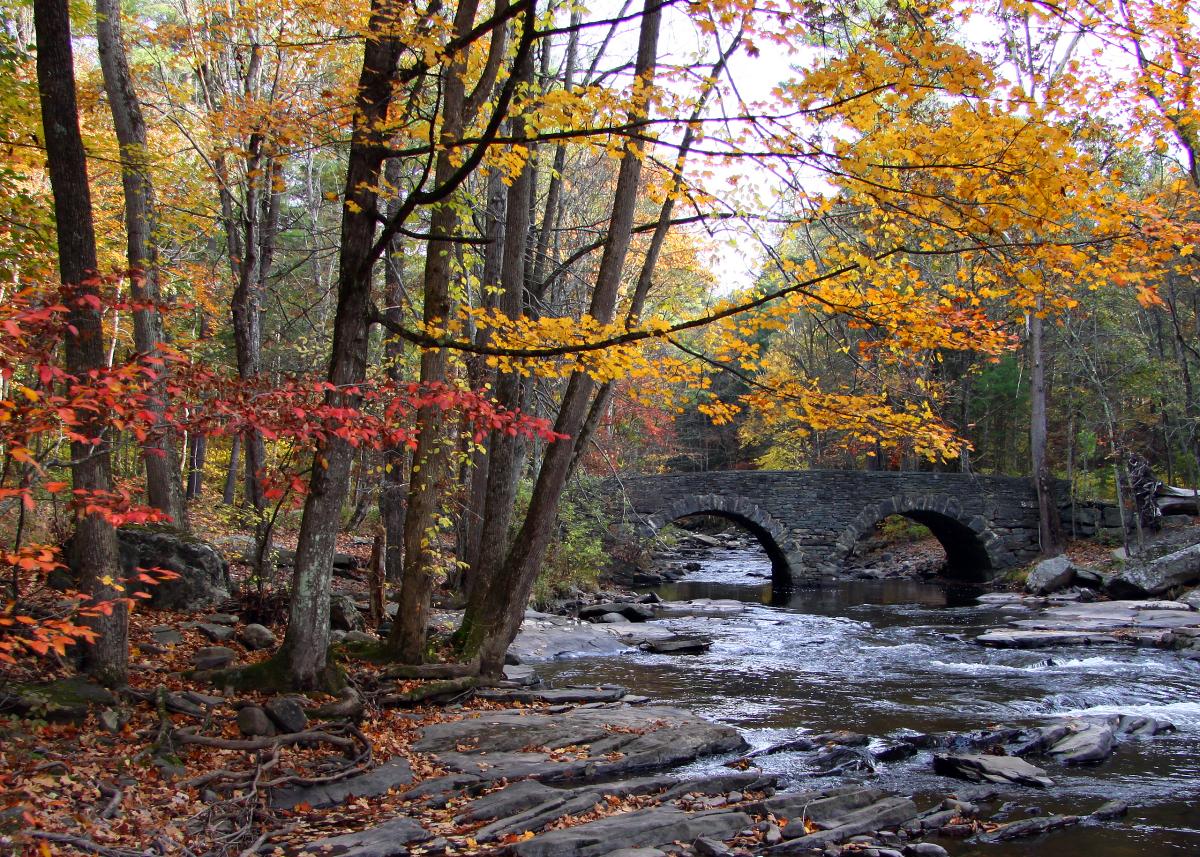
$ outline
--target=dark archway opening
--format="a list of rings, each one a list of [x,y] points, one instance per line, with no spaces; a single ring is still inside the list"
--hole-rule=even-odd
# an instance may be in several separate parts
[[[952,517],[933,511],[914,510],[888,516],[880,520],[856,543],[850,555],[859,557],[855,565],[869,565],[874,557],[888,556],[888,562],[903,565],[904,576],[941,576],[957,581],[975,583],[990,580],[996,566],[979,533]],[[929,547],[935,540],[940,549]]]
[[[690,513],[677,518],[670,522],[687,529],[703,531],[717,523],[717,529],[732,529],[727,525],[732,524],[735,528],[751,535],[771,562],[771,580],[773,588],[786,588],[791,586],[792,581],[790,565],[784,552],[774,535],[765,527],[742,515],[721,510],[705,510]]]

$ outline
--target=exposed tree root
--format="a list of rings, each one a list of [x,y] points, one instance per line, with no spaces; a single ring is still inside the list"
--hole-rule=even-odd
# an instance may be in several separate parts
[[[378,698],[377,704],[382,707],[409,707],[436,701],[447,701],[471,692],[480,685],[478,676],[462,676],[462,677],[432,682],[406,691],[389,694]]]

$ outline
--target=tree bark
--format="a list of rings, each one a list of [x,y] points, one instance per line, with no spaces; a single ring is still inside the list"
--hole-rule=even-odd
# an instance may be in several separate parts
[[[1043,337],[1044,321],[1041,316],[1042,302],[1039,296],[1034,312],[1029,315],[1030,330],[1031,388],[1031,422],[1030,435],[1033,479],[1038,503],[1039,523],[1039,543],[1044,556],[1056,556],[1062,552],[1058,510],[1053,491],[1052,479],[1047,460],[1047,397]]]
[[[134,309],[134,331],[135,347],[140,357],[158,358],[164,337],[161,315],[156,307],[148,306],[160,300],[157,242],[155,238],[156,220],[153,186],[148,171],[148,155],[145,123],[129,66],[122,33],[119,3],[115,0],[95,0],[98,52],[111,114],[120,148],[127,237],[127,257],[130,273],[131,297],[139,307]],[[186,507],[183,494],[175,432],[167,429],[162,418],[166,405],[164,383],[165,365],[154,366],[159,375],[148,409],[157,417],[159,431],[142,445],[149,504],[170,516],[176,527],[187,529]]]
[[[533,490],[530,507],[504,563],[491,581],[488,597],[479,599],[477,608],[466,610],[461,637],[466,654],[479,653],[481,673],[489,676],[501,673],[505,651],[516,633],[551,534],[563,488],[570,473],[576,440],[587,416],[590,398],[597,382],[586,373],[576,372],[569,379],[554,429],[570,438],[549,445]],[[622,273],[631,238],[641,173],[641,143],[631,139],[626,143],[617,179],[613,210],[589,310],[591,316],[604,325],[610,322],[614,315]],[[661,10],[657,0],[646,0],[643,10],[634,74],[641,80],[645,91],[653,83]],[[649,106],[642,103],[631,118],[636,122],[644,120]]]
[[[94,302],[97,297],[97,258],[85,153],[78,123],[69,13],[67,0],[39,0],[33,5],[37,52],[36,65],[48,167],[54,200],[60,275],[70,306],[69,320],[77,332],[64,340],[67,371],[83,381],[89,371],[104,368],[101,315]],[[108,581],[117,581],[121,574],[115,529],[103,514],[76,512],[72,565],[79,570],[81,588],[97,601],[112,601],[121,597]],[[84,650],[84,669],[107,685],[121,685],[127,679],[127,612],[123,603],[114,603],[111,613],[86,620],[100,637]],[[78,491],[101,492],[110,491],[109,452],[101,421],[92,412],[77,412],[80,433],[100,441],[97,445],[76,441],[71,443],[73,488]]]
[[[403,45],[395,38],[384,35],[396,0],[372,0],[370,26],[359,82],[354,127],[348,161],[339,258],[338,299],[328,380],[339,389],[362,383],[366,376],[372,259],[380,178],[386,150],[383,130],[393,95],[392,81]],[[321,444],[316,452],[298,540],[288,626],[283,645],[291,683],[298,688],[318,688],[325,681],[329,640],[329,595],[340,510],[347,493],[353,449],[344,439],[333,438]],[[340,392],[329,392],[326,400],[338,407],[354,406],[357,398]]]

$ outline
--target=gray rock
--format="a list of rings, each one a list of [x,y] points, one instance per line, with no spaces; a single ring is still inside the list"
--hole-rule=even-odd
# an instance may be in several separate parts
[[[809,818],[826,829],[804,835],[804,824],[790,825],[784,829],[785,841],[791,833],[794,837],[791,841],[767,850],[768,854],[786,852],[790,853],[801,848],[822,847],[831,843],[840,842],[857,835],[876,832],[885,828],[893,828],[917,817],[916,805],[906,797],[890,796],[823,822],[806,813]]]
[[[995,843],[1042,834],[1057,829],[1077,824],[1080,819],[1076,816],[1046,816],[1020,820],[1006,824],[997,829],[977,837],[978,841],[988,843]]]
[[[688,655],[701,654],[709,650],[712,644],[712,640],[700,637],[674,636],[669,638],[643,641],[639,647],[644,651],[657,654],[665,654]]]
[[[552,705],[604,703],[619,701],[626,693],[628,689],[615,685],[603,685],[598,687],[573,687],[554,689],[506,688],[480,691],[477,696],[484,699],[523,703],[540,702]]]
[[[985,632],[975,638],[976,643],[989,647],[1000,648],[1026,649],[1084,645],[1117,645],[1121,642],[1110,632],[1052,629],[1046,630],[996,630]]]
[[[499,818],[506,818],[555,800],[563,801],[570,793],[560,789],[547,786],[537,781],[526,780],[515,783],[471,802],[455,820],[459,823]]]
[[[364,619],[357,609],[354,598],[343,594],[333,594],[330,598],[330,627],[336,630],[347,631],[363,630],[365,626]]]
[[[266,713],[261,707],[254,705],[249,705],[241,708],[237,714],[237,726],[243,735],[254,737],[259,736],[272,736],[276,734],[276,728]]]
[[[1069,725],[1070,733],[1047,748],[1047,753],[1064,765],[1092,764],[1102,761],[1112,754],[1114,747],[1114,740],[1112,728],[1106,724],[1096,723],[1074,722]]]
[[[142,600],[144,605],[154,609],[195,610],[212,606],[229,599],[233,587],[228,573],[228,565],[212,545],[166,526],[154,525],[122,528],[117,531],[125,574],[132,580],[136,580],[136,569],[160,568],[176,573],[177,577],[150,585],[140,582],[131,584],[131,592],[146,592],[150,598]]]
[[[308,724],[308,720],[304,708],[296,697],[289,696],[278,696],[269,700],[265,706],[266,713],[277,726],[285,733],[294,733],[304,731]]]
[[[483,782],[479,777],[460,773],[456,773],[425,780],[404,793],[405,800],[422,800],[430,798],[441,798],[452,795],[458,795],[467,790],[479,785]]]
[[[1075,570],[1071,562],[1066,556],[1060,555],[1040,562],[1028,575],[1025,585],[1026,590],[1031,593],[1040,595],[1055,592],[1069,585],[1075,576]]]
[[[655,610],[646,604],[627,602],[605,602],[580,608],[579,617],[586,620],[603,620],[606,615],[615,613],[632,622],[643,622],[655,618]]]
[[[914,857],[948,857],[948,852],[939,845],[925,842],[906,845],[902,853]]]
[[[628,624],[631,620],[627,619],[623,614],[612,612],[614,613],[606,613],[598,617],[597,621],[606,624]]]
[[[400,816],[382,824],[356,832],[309,842],[299,850],[303,853],[326,855],[333,857],[404,857],[409,854],[408,845],[424,842],[434,838],[415,821],[405,816]]]
[[[778,782],[778,776],[773,774],[765,774],[758,772],[741,772],[728,774],[718,774],[687,780],[673,784],[660,797],[660,801],[665,802],[690,794],[713,795],[723,795],[730,792],[761,791],[773,791]]]
[[[676,841],[691,842],[700,837],[722,840],[733,836],[742,830],[753,826],[752,818],[742,812],[717,812],[685,813],[673,808],[657,807],[601,819],[573,827],[545,832],[513,846],[513,851],[520,857],[601,857],[621,848],[666,846]]]
[[[209,646],[198,649],[192,656],[191,660],[196,670],[200,671],[226,668],[233,661],[236,654],[233,650],[223,646]]]
[[[947,755],[934,755],[934,771],[940,774],[974,782],[1007,783],[1043,788],[1053,785],[1053,781],[1048,778],[1044,770],[1028,763],[1018,757],[975,754]]]
[[[1186,605],[1193,610],[1200,610],[1200,586],[1185,593],[1177,599],[1181,603]]]
[[[542,682],[540,678],[532,667],[525,665],[507,665],[503,667],[504,680],[522,687],[531,687],[539,685]]]
[[[224,613],[213,613],[203,617],[203,621],[209,623],[223,625],[237,625],[240,621],[240,617],[234,614]]]
[[[348,643],[377,643],[381,640],[377,636],[368,632],[359,630],[353,630],[347,632],[343,638],[343,642]]]
[[[527,621],[510,647],[507,654],[510,663],[521,664],[546,660],[616,654],[629,651],[630,647],[617,639],[611,631],[604,630],[605,626],[599,626],[588,623],[572,623],[568,625],[554,625],[538,621]]]
[[[370,798],[379,796],[412,783],[413,776],[410,764],[406,758],[397,755],[376,768],[354,777],[335,782],[310,786],[291,786],[276,790],[272,796],[272,806],[283,809],[289,809],[304,802],[315,808],[333,806],[354,798]]]
[[[614,851],[608,852],[603,857],[667,857],[666,852],[656,848],[621,848]]]
[[[240,629],[237,635],[239,641],[249,650],[253,651],[271,648],[276,645],[277,639],[271,630],[258,623],[252,623]]]
[[[1195,544],[1142,565],[1128,568],[1108,581],[1107,592],[1118,598],[1142,598],[1164,593],[1174,587],[1200,580],[1200,544]]]
[[[680,709],[657,706],[621,707],[609,708],[580,708],[556,714],[521,711],[490,711],[459,721],[438,723],[425,727],[413,748],[418,752],[435,754],[447,770],[471,774],[486,780],[533,778],[548,782],[587,779],[614,778],[631,773],[664,770],[706,755],[742,751],[747,745],[735,728],[706,721]],[[586,746],[587,757],[556,760],[549,755],[556,747]],[[620,756],[613,758],[612,753],[619,746]]]
[[[693,852],[700,857],[730,857],[734,853],[722,842],[702,836],[696,838],[691,845]]]
[[[211,641],[215,643],[222,643],[227,642],[233,639],[235,632],[233,628],[225,625],[206,623],[199,623],[198,630]]]
[[[1129,806],[1126,802],[1119,800],[1110,800],[1099,807],[1091,813],[1090,817],[1094,819],[1103,821],[1112,820],[1122,817],[1128,813]]]
[[[183,637],[179,630],[167,627],[152,629],[151,633],[155,641],[162,645],[177,645],[183,643]]]

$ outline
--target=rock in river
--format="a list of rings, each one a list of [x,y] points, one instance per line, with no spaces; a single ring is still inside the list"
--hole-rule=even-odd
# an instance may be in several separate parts
[[[1053,785],[1053,781],[1048,778],[1045,771],[1017,757],[976,754],[948,755],[934,755],[934,771],[944,775],[975,782],[1008,783],[1043,788]]]
[[[634,708],[578,709],[554,715],[522,711],[481,712],[460,721],[433,724],[425,728],[413,749],[419,752],[435,754],[445,769],[475,775],[487,780],[531,778],[549,782],[611,778],[631,773],[666,769],[707,755],[745,750],[747,744],[735,728],[706,721],[687,712],[669,707],[650,706]],[[565,757],[552,751],[567,746],[587,748],[581,753],[572,753]]]

